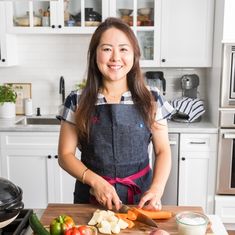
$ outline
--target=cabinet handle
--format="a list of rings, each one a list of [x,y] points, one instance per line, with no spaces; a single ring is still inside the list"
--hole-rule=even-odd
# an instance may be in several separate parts
[[[184,157],[182,157],[181,160],[184,161],[187,159]]]
[[[53,28],[55,28],[55,25],[50,26]]]
[[[169,140],[169,144],[172,145],[176,145],[177,143],[177,142],[173,140]]]
[[[160,61],[165,62],[166,62],[166,59],[163,59]]]
[[[193,144],[206,144],[206,142],[205,141],[201,142],[196,142],[192,141],[188,143]]]
[[[3,62],[5,62],[5,59],[0,60]]]
[[[52,158],[51,155],[48,155],[48,159],[51,159]]]
[[[58,159],[58,155],[53,156],[56,158],[54,159]]]
[[[58,28],[62,28],[62,26],[60,25],[58,25]]]

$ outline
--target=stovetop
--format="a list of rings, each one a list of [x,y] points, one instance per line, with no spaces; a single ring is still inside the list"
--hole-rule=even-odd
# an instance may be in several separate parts
[[[25,234],[26,231],[29,225],[29,218],[33,211],[32,209],[22,209],[19,214],[15,220],[5,227],[4,226],[1,230],[0,228],[0,235],[21,235]]]

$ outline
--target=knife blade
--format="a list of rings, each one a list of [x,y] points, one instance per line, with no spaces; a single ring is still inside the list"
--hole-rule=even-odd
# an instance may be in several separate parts
[[[158,227],[157,223],[152,219],[146,215],[142,213],[135,208],[134,207],[132,208],[124,204],[122,204],[121,208],[119,210],[120,213],[127,213],[129,209],[130,210],[137,213],[134,214],[137,214],[137,218],[136,220],[147,225],[155,227]]]

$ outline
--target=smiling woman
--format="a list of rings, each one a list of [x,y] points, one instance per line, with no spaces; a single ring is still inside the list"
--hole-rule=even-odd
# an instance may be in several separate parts
[[[59,165],[77,179],[74,194],[74,203],[100,203],[105,207],[112,210],[113,204],[117,210],[121,207],[121,202],[127,204],[137,204],[141,207],[157,210],[161,209],[160,201],[170,171],[171,161],[171,153],[168,138],[166,118],[170,115],[173,109],[155,88],[147,87],[143,78],[139,63],[140,51],[137,38],[131,28],[121,20],[116,18],[108,18],[98,26],[91,39],[88,54],[88,66],[87,81],[84,89],[72,92],[65,101],[64,108],[58,117],[62,120],[59,144]],[[148,147],[151,140],[153,143],[157,161],[153,173],[149,165]],[[75,154],[78,145],[82,153],[81,160],[76,159]]]

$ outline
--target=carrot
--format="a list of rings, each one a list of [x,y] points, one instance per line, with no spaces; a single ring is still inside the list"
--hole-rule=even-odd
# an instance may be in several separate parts
[[[144,214],[152,219],[170,219],[172,216],[172,212],[168,211],[154,211],[146,210],[138,208],[134,208],[130,209],[138,216],[138,214]]]
[[[120,219],[126,219],[128,215],[126,214],[128,213],[115,213],[115,216]]]
[[[129,210],[128,209],[127,215],[127,219],[132,220],[133,221],[137,219],[137,214],[133,211],[131,210],[133,209]]]
[[[126,218],[123,218],[121,219],[128,223],[128,228],[131,228],[135,226],[135,223],[133,221]]]

